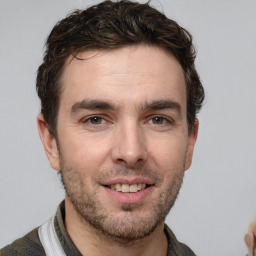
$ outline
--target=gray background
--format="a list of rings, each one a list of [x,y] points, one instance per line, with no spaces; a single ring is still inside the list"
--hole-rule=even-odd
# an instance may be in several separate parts
[[[167,219],[167,223],[171,226],[178,238],[186,243],[199,255],[216,256],[239,256],[245,254],[246,248],[243,242],[243,237],[249,223],[256,214],[256,193],[255,146],[256,142],[255,129],[256,91],[255,87],[256,33],[256,0],[219,0],[215,1],[193,0],[160,0],[151,2],[158,8],[187,28],[193,35],[198,52],[197,67],[206,90],[207,103],[199,116],[200,122],[199,136],[195,152],[193,165],[187,172],[179,198]],[[97,2],[92,0],[46,0],[42,1],[28,0],[0,0],[0,115],[1,119],[0,132],[0,248],[39,225],[55,213],[56,207],[63,197],[64,193],[55,172],[50,168],[39,139],[36,124],[36,116],[39,111],[39,103],[35,90],[36,69],[42,60],[44,42],[54,24],[65,16],[74,8],[82,8]]]

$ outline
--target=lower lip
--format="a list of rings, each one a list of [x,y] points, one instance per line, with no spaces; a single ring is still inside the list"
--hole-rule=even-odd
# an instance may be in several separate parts
[[[127,193],[119,192],[115,190],[103,186],[103,187],[110,197],[111,197],[120,203],[133,204],[142,202],[152,191],[153,187],[153,185],[150,186],[140,191],[133,193]]]

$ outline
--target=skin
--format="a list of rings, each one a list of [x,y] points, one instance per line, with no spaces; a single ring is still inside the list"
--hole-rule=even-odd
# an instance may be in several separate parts
[[[61,94],[57,126],[57,139],[50,134],[42,115],[38,115],[38,126],[41,139],[50,163],[53,169],[62,170],[63,178],[67,194],[65,201],[66,216],[65,223],[67,230],[75,244],[82,254],[94,256],[101,255],[167,255],[167,243],[164,231],[164,219],[175,200],[182,182],[184,171],[190,167],[198,129],[198,121],[195,122],[193,131],[189,135],[186,114],[186,91],[185,80],[182,68],[173,56],[159,48],[140,45],[109,51],[92,51],[80,53],[78,57],[86,60],[82,61],[71,57],[67,62],[62,78],[63,89]],[[137,201],[127,202],[127,197],[121,202],[120,196],[114,197],[103,184],[120,179],[133,183],[134,180],[144,178],[151,182],[150,188],[144,197]],[[97,217],[103,222],[96,225]]]
[[[249,255],[252,256],[256,255],[256,219],[254,219],[250,225],[249,224],[248,231],[245,236],[244,239],[247,246],[248,247]]]

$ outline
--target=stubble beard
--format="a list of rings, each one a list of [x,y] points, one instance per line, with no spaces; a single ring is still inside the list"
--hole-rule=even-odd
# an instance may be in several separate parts
[[[71,166],[67,165],[61,156],[61,177],[68,197],[81,222],[85,224],[89,224],[99,237],[109,241],[125,245],[148,236],[153,232],[160,223],[163,223],[167,215],[174,204],[182,184],[184,173],[184,165],[178,170],[170,170],[170,172],[174,172],[176,173],[172,180],[158,193],[157,197],[152,199],[150,204],[145,205],[145,203],[129,204],[120,204],[121,217],[116,215],[104,208],[98,197],[96,188],[92,191],[88,191],[84,185],[82,176]],[[161,186],[164,178],[156,171],[141,169],[132,170],[121,167],[114,170],[106,170],[99,173],[94,177],[92,183],[97,185],[102,179],[119,176],[128,176],[137,175],[149,177],[155,181],[155,186]],[[143,209],[147,209],[147,214],[142,216]]]

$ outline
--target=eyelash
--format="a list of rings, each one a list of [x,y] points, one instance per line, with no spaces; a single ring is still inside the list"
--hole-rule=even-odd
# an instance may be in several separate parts
[[[165,117],[160,115],[154,115],[156,116],[151,116],[148,120],[149,123],[153,122],[152,123],[154,125],[166,125],[171,124],[174,122],[168,118]],[[82,120],[83,123],[90,123],[92,125],[102,125],[100,124],[104,123],[108,121],[103,117],[99,115],[97,115],[88,117],[87,118]],[[158,124],[153,121],[157,119],[158,118],[162,120],[162,123]],[[97,119],[95,118],[99,119],[100,122],[98,123],[93,123],[93,119]]]
[[[164,125],[168,123],[171,123],[171,121],[165,117],[161,116],[154,116],[150,118],[149,121],[153,121],[151,122],[156,125]],[[155,123],[153,122],[158,120],[156,119],[160,119],[162,122],[159,124],[160,123]]]
[[[102,121],[105,121],[106,123],[106,119],[105,118],[98,115],[94,115],[96,116],[91,116],[81,120],[83,121],[81,122],[86,123],[90,123],[92,125],[98,125],[102,124]],[[96,124],[95,124],[91,121],[96,118],[100,119],[101,122]]]

